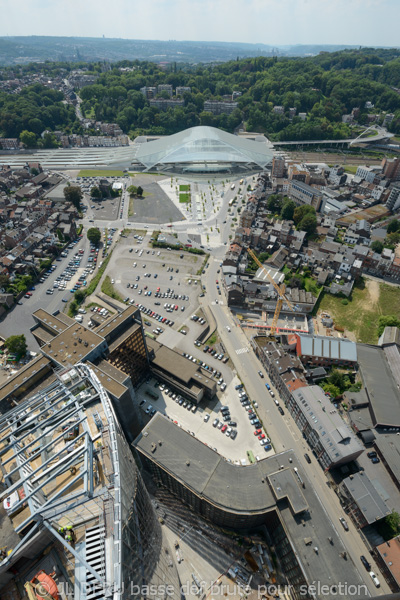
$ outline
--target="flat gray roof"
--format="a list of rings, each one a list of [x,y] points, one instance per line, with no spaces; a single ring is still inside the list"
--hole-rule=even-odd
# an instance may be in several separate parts
[[[136,448],[180,481],[197,495],[220,507],[228,512],[251,514],[263,513],[274,509],[276,504],[275,499],[266,479],[267,473],[275,473],[279,468],[279,460],[264,459],[252,465],[240,466],[229,463],[219,454],[164,416],[157,413],[134,442]],[[155,443],[156,449],[152,450]]]
[[[358,352],[358,360],[363,380],[370,400],[372,416],[375,425],[387,425],[400,427],[400,394],[395,382],[390,368],[386,359],[384,350],[380,347],[361,344],[357,344]]]
[[[322,389],[316,385],[299,388],[292,392],[292,396],[314,431],[318,434],[319,438],[332,462],[335,463],[346,457],[362,453],[362,447],[352,431],[343,420],[340,415],[325,395]]]
[[[229,463],[210,448],[192,436],[158,412],[133,443],[135,447],[199,496],[228,512],[248,514],[278,510],[280,516],[308,581],[319,581],[323,585],[331,586],[333,582],[363,583],[352,561],[343,559],[340,555],[345,549],[311,484],[302,468],[297,464],[295,453],[291,450],[264,459],[253,465],[239,466]],[[298,468],[299,473],[305,484],[303,489],[294,472],[294,467]],[[293,507],[300,508],[301,504],[307,507],[304,513],[294,514]],[[275,501],[271,486],[281,495]],[[362,591],[353,598],[358,599],[366,597]],[[320,549],[317,558],[314,549],[315,545]],[[311,539],[312,544],[306,545],[305,539]],[[152,452],[152,444],[156,444],[156,450]],[[338,596],[328,594],[326,599]],[[333,544],[327,541],[331,536]]]
[[[387,515],[391,513],[391,511],[379,494],[372,482],[367,475],[361,472],[362,473],[357,473],[343,480],[342,484],[346,487],[357,504],[360,510],[368,523],[371,524],[383,518]]]
[[[400,436],[393,433],[391,434],[377,434],[374,445],[382,455],[399,483],[400,481]]]

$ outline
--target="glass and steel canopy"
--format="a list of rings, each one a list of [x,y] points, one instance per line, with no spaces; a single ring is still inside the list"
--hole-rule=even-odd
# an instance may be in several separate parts
[[[259,137],[259,142],[233,135],[213,127],[200,126],[191,128],[167,137],[146,143],[141,143],[136,155],[136,160],[142,164],[146,170],[155,168],[187,171],[200,169],[214,171],[218,170],[235,169],[250,170],[255,167],[262,169],[272,161],[273,155],[273,148],[266,138]]]

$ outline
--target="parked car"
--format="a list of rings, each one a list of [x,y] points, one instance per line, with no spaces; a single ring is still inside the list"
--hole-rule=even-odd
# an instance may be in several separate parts
[[[367,571],[371,571],[371,566],[370,564],[364,555],[361,555],[360,557],[361,561],[366,569]]]
[[[380,583],[378,578],[374,572],[372,571],[370,571],[369,574],[376,587],[378,588],[380,587]]]
[[[349,529],[347,521],[342,517],[339,518],[339,519],[342,525],[345,530],[345,531],[349,531]]]
[[[306,460],[309,464],[311,463],[311,459],[309,455],[306,453],[305,452],[304,456]]]

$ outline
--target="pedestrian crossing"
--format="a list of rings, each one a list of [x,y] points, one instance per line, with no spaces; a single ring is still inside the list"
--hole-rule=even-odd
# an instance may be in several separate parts
[[[237,355],[238,355],[249,352],[249,348],[247,347],[242,347],[244,348],[236,349],[236,351],[235,351]]]

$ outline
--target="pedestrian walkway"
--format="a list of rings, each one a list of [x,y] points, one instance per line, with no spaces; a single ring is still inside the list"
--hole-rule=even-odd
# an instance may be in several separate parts
[[[249,348],[248,347],[245,347],[238,349],[235,351],[237,355],[238,355],[249,352]]]

